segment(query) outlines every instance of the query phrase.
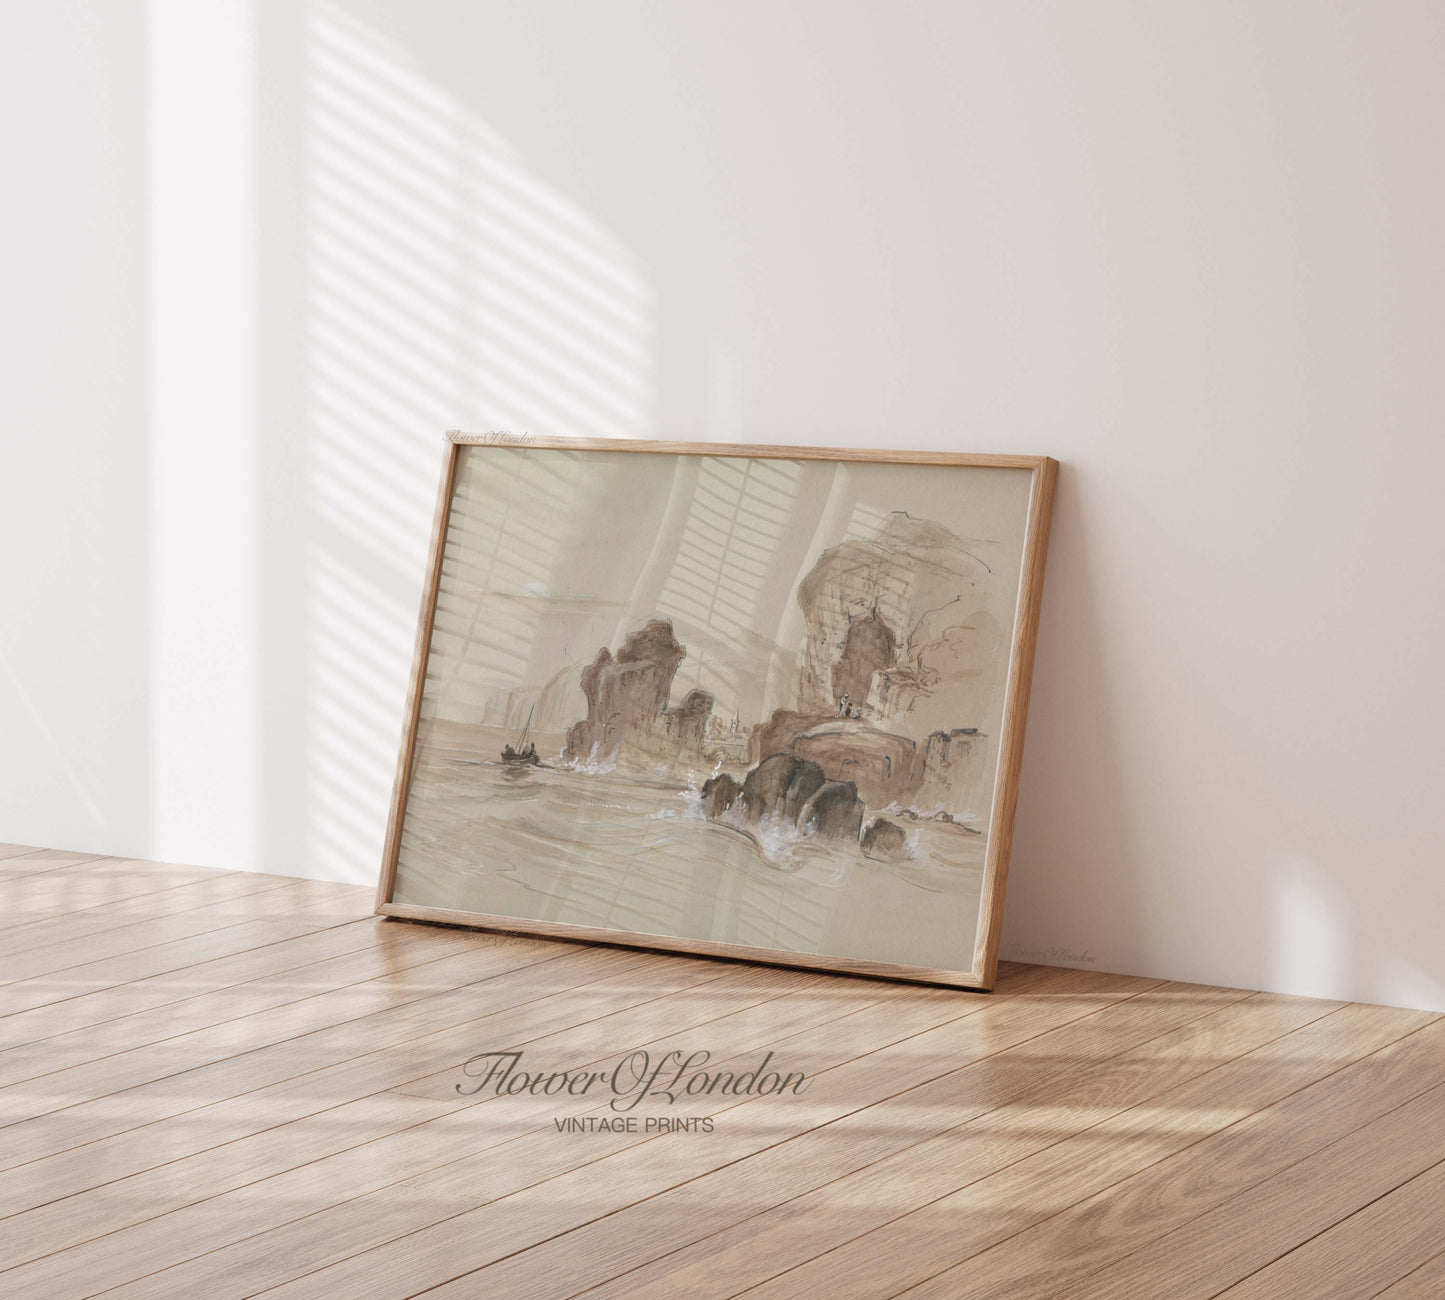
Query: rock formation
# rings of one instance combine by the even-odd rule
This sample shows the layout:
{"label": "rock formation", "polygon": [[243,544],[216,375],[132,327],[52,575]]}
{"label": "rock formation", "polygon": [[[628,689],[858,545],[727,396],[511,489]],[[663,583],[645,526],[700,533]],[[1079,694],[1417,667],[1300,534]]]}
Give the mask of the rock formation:
{"label": "rock formation", "polygon": [[921,743],[865,721],[779,710],[753,732],[751,750],[755,763],[766,755],[789,754],[817,763],[827,780],[853,782],[868,806],[904,805],[927,815],[941,812],[983,817],[988,809],[979,805],[987,781],[988,738],[973,727],[931,732]]}
{"label": "rock formation", "polygon": [[853,782],[826,781],[803,806],[798,815],[796,824],[807,834],[825,839],[858,843],[865,807],[858,795],[857,789]]}
{"label": "rock formation", "polygon": [[856,720],[835,719],[804,731],[794,737],[789,747],[792,753],[816,762],[830,780],[853,782],[868,805],[877,806],[908,801],[921,782],[918,748],[912,740]]}
{"label": "rock formation", "polygon": [[818,764],[788,754],[778,754],[769,757],[747,774],[742,787],[741,803],[745,821],[750,825],[757,825],[766,817],[779,817],[796,824],[801,809],[827,779]]}
{"label": "rock formation", "polygon": [[986,783],[986,762],[989,750],[987,737],[973,728],[961,728],[948,731],[937,731],[928,736],[922,749],[918,787],[911,802],[921,812],[946,812],[952,814],[967,814],[975,818],[985,818],[988,812],[986,807],[972,805],[982,797]]}
{"label": "rock formation", "polygon": [[713,777],[703,786],[704,812],[714,820],[736,803],[745,824],[757,827],[766,821],[794,826],[805,834],[825,839],[857,843],[865,810],[854,783],[828,780],[817,764],[790,754],[772,755],[749,772],[738,793],[732,793],[737,784],[728,776]]}
{"label": "rock formation", "polygon": [[852,782],[869,806],[901,805],[925,813],[985,815],[989,744],[986,733],[1001,695],[1014,591],[1001,589],[990,566],[977,551],[989,544],[967,542],[938,523],[895,511],[868,537],[851,539],[825,550],[800,584],[796,596],[806,624],[796,707],[777,710],[751,733],[749,755],[754,764],[781,752],[816,762],[829,781]]}
{"label": "rock formation", "polygon": [[499,728],[515,733],[530,721],[533,732],[563,732],[577,715],[578,670],[576,665],[570,665],[557,672],[542,688],[515,688],[500,690],[490,697],[483,710],[481,721],[485,725]]}
{"label": "rock formation", "polygon": [[836,705],[846,701],[860,706],[868,700],[875,674],[894,666],[897,660],[897,639],[875,606],[873,610],[864,616],[850,618],[846,628],[842,650],[831,669],[832,699]]}
{"label": "rock formation", "polygon": [[713,821],[719,818],[735,804],[742,792],[742,787],[731,775],[719,774],[709,778],[702,786],[702,807],[705,816]]}
{"label": "rock formation", "polygon": [[662,761],[699,756],[714,698],[701,690],[689,691],[680,706],[668,707],[671,683],[687,651],[675,638],[670,621],[656,619],[627,637],[615,658],[605,646],[581,675],[580,684],[588,706],[587,718],[568,728],[565,758],[586,761]]}
{"label": "rock formation", "polygon": [[779,709],[774,711],[769,719],[754,728],[749,739],[749,762],[755,766],[766,757],[777,753],[790,752],[793,741],[799,735],[815,726],[828,724],[836,720],[836,712],[822,714],[804,713],[791,710]]}
{"label": "rock formation", "polygon": [[901,828],[885,819],[880,818],[872,822],[862,836],[861,847],[863,854],[867,857],[885,861],[896,861],[907,857],[907,835]]}
{"label": "rock formation", "polygon": [[1001,681],[1002,617],[1008,614],[1012,593],[998,590],[990,567],[964,541],[940,524],[896,512],[888,516],[869,539],[852,539],[825,550],[800,584],[797,597],[807,628],[800,673],[800,713],[837,716],[845,694],[849,708],[861,707],[863,716],[919,741],[942,720],[976,724],[984,720]]}

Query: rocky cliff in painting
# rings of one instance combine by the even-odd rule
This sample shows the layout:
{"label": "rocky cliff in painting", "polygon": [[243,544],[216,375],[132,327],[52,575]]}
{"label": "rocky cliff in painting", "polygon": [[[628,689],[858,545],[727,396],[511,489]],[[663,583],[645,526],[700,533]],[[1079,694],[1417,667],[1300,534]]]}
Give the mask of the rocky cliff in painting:
{"label": "rocky cliff in painting", "polygon": [[799,585],[797,598],[806,622],[798,710],[823,716],[855,711],[919,742],[943,720],[972,721],[986,717],[998,681],[993,669],[1005,637],[993,611],[992,571],[958,536],[939,524],[897,512],[888,516],[869,538],[846,541],[825,551]]}
{"label": "rocky cliff in painting", "polygon": [[532,727],[538,732],[557,732],[565,730],[576,716],[577,666],[569,665],[556,673],[541,689],[514,688],[497,692],[486,702],[482,717],[483,724],[513,732],[518,731],[530,721]]}
{"label": "rocky cliff in painting", "polygon": [[806,625],[796,707],[777,709],[751,731],[748,760],[755,766],[780,753],[815,763],[829,781],[851,783],[869,807],[901,806],[926,815],[977,816],[987,778],[988,739],[976,724],[989,716],[1002,680],[997,666],[1007,644],[991,569],[962,539],[938,523],[897,512],[886,517],[869,537],[849,540],[825,550],[799,584],[796,597]]}
{"label": "rocky cliff in painting", "polygon": [[815,762],[830,780],[852,782],[869,807],[905,806],[925,815],[979,816],[987,810],[974,807],[986,778],[987,737],[972,727],[930,733],[920,742],[866,721],[780,710],[753,732],[752,762],[760,762],[775,754],[790,754]]}
{"label": "rocky cliff in painting", "polygon": [[699,757],[714,699],[707,691],[690,690],[678,706],[668,706],[673,679],[687,651],[677,640],[669,620],[655,619],[627,637],[615,658],[605,646],[581,673],[580,684],[588,706],[587,717],[568,728],[564,758],[587,763],[669,762],[682,757]]}
{"label": "rocky cliff in painting", "polygon": [[792,825],[804,833],[825,839],[857,842],[861,829],[865,808],[854,783],[830,780],[818,764],[792,755],[778,754],[767,759],[747,775],[738,800],[747,825],[757,826],[769,821]]}
{"label": "rocky cliff in painting", "polygon": [[[963,539],[937,523],[896,511],[869,533],[831,546],[820,554],[792,593],[802,617],[803,639],[778,679],[784,705],[757,721],[737,716],[738,681],[720,678],[734,693],[731,716],[713,716],[714,695],[695,688],[673,703],[674,680],[688,656],[670,618],[655,617],[627,635],[615,653],[604,645],[584,668],[575,664],[536,687],[502,691],[488,703],[487,723],[566,732],[562,759],[583,770],[711,774],[699,788],[702,816],[750,833],[787,826],[806,837],[856,845],[873,861],[904,861],[911,835],[892,820],[966,824],[988,819],[990,739],[979,723],[992,716],[1006,644],[1007,593],[999,590],[989,565]],[[578,690],[586,703],[586,717],[578,720]]]}

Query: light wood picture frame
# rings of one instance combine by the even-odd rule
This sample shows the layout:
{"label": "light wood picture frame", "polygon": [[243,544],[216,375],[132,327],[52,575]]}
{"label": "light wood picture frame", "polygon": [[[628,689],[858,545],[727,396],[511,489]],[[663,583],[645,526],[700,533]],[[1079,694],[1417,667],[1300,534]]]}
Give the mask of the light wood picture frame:
{"label": "light wood picture frame", "polygon": [[1057,465],[1047,457],[450,433],[447,437],[376,907],[381,915],[987,990],[994,984]]}

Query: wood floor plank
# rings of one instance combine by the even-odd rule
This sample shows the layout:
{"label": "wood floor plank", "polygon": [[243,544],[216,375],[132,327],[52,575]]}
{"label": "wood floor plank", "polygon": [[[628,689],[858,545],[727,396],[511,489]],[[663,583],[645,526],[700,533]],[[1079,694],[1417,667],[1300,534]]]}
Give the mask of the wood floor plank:
{"label": "wood floor plank", "polygon": [[426,934],[419,927],[356,923],[372,931],[369,940],[353,945],[354,950],[174,1003],[92,1025],[50,1038],[0,1049],[0,1088],[158,1044],[175,1042],[194,1032],[381,979],[475,948],[475,937],[461,931]]}
{"label": "wood floor plank", "polygon": [[[462,1026],[465,1035],[447,1032],[368,1056],[209,1109],[200,1143],[215,1153],[202,1162],[154,1164],[156,1149],[174,1158],[194,1153],[197,1140],[195,1117],[146,1134],[148,1171],[6,1219],[6,1229],[20,1238],[13,1247],[0,1246],[0,1268],[12,1267],[198,1199],[198,1189],[224,1190],[332,1153],[337,1149],[412,1126],[458,1105],[458,1101],[434,1102],[385,1091],[385,1084],[407,1074],[409,1054],[424,1060],[439,1052],[461,1062],[476,1031],[515,1045],[519,1036],[557,1034],[652,1001],[682,987],[721,978],[747,978],[755,975],[700,958],[687,961],[599,949],[579,952],[527,968],[527,981],[504,976],[490,982],[490,990],[506,981],[513,986],[515,1004]],[[612,973],[587,984],[574,983],[578,975],[611,968]],[[549,976],[557,985],[548,997],[528,998],[526,993],[547,990]],[[319,1124],[282,1126],[311,1115],[321,1116]]]}
{"label": "wood floor plank", "polygon": [[163,887],[167,880],[180,874],[192,879],[232,874],[221,869],[154,862],[148,860],[48,851],[0,862],[0,905],[7,923],[26,918],[29,903],[52,904],[54,914],[93,905],[93,901],[111,901],[126,896],[133,886],[148,889]]}
{"label": "wood floor plank", "polygon": [[1445,1295],[1445,1252],[1444,1251],[1378,1293],[1374,1300],[1438,1300]]}
{"label": "wood floor plank", "polygon": [[[185,1293],[200,1284],[210,1300],[249,1294],[291,1274],[286,1262],[308,1237],[332,1252],[342,1246],[340,1216],[316,1213],[325,1206],[355,1200],[377,1188],[396,1185],[432,1167],[453,1163],[484,1141],[493,1147],[532,1128],[490,1096],[458,1097],[453,1090],[446,1114],[391,1134],[373,1134],[358,1127],[359,1104],[320,1116],[332,1129],[343,1129],[356,1145],[299,1165],[288,1155],[293,1167],[49,1257],[6,1276],[35,1296],[68,1294],[82,1283],[101,1279],[117,1285],[140,1278],[127,1294]],[[669,1036],[706,1028],[707,1042],[721,1052],[754,1049],[801,1026],[857,1010],[862,994],[845,1000],[821,987],[826,979],[803,972],[743,969],[560,1032],[527,1047],[565,1058],[575,1068],[602,1069],[618,1058],[617,1043],[629,1043],[628,1052],[653,1044],[649,1035],[660,1030]],[[171,1175],[208,1188],[217,1186],[213,1175],[197,1176],[197,1160],[172,1168]],[[268,1144],[313,1147],[305,1133],[316,1121],[300,1121],[295,1143],[278,1131]],[[479,1124],[473,1108],[485,1105],[508,1122]],[[179,1265],[147,1281],[143,1275],[171,1264]],[[353,1216],[349,1226],[354,1233],[364,1220]],[[248,1173],[264,1173],[253,1159]],[[268,1232],[286,1226],[300,1231]]]}
{"label": "wood floor plank", "polygon": [[[224,1086],[216,1076],[225,1062],[245,1055],[248,1079],[265,1059],[258,1052],[291,1042],[306,1052],[313,1069],[333,1062],[336,1055],[385,1031],[376,1016],[411,1006],[415,1022],[428,1007],[440,1007],[459,990],[489,979],[499,971],[516,969],[558,955],[557,947],[544,943],[458,941],[448,935],[453,952],[423,966],[406,965],[371,980],[318,990],[311,996],[253,1012],[154,1043],[140,1046],[0,1089],[0,1135],[6,1135],[5,1127],[61,1112],[76,1121],[83,1103],[100,1102],[124,1094],[132,1105],[175,1090],[163,1086],[166,1079],[178,1079],[176,1089],[192,1090],[203,1079],[194,1072],[207,1068],[206,1086]],[[341,1033],[350,1024],[356,1032]]]}
{"label": "wood floor plank", "polygon": [[[234,1098],[246,1122],[253,1121],[257,1100],[242,1101],[242,1096],[305,1074],[312,1083],[328,1086],[328,1105],[365,1095],[364,1089],[393,1089],[431,1071],[452,1068],[473,1054],[477,1021],[492,1005],[478,1003],[472,993],[461,987],[372,1017],[267,1048],[1,1129],[25,1162],[43,1160],[51,1163],[32,1167],[22,1180],[0,1173],[0,1210],[9,1205],[7,1188],[49,1174],[61,1154],[74,1150],[72,1177],[80,1179],[97,1150],[92,1144],[114,1138],[104,1149],[110,1162],[119,1146],[130,1148],[130,1160],[153,1160],[156,1149],[155,1107],[181,1107],[197,1094]],[[600,999],[599,983],[615,976],[624,995],[642,997],[650,985],[642,981],[634,991],[630,971],[643,960],[649,981],[670,963],[682,974],[716,974],[719,964],[702,959],[657,958],[620,949],[586,948],[512,936],[488,936],[494,943],[514,945],[516,951],[550,958],[560,947],[566,966],[555,966],[534,977],[514,970],[488,980],[487,992],[492,1004],[523,1005],[531,991],[533,1006],[516,1019],[533,1028],[556,1008],[566,1025],[571,1003],[556,997],[565,972],[576,970],[575,985],[591,981],[589,998]],[[179,1126],[187,1141],[195,1141],[195,1119]],[[943,1018],[963,1013],[955,1002],[934,1013]],[[142,1124],[147,1127],[120,1144],[120,1139]],[[987,999],[974,999],[968,1006],[987,1005]],[[220,1124],[212,1107],[211,1124]]]}
{"label": "wood floor plank", "polygon": [[15,899],[24,897],[23,887],[25,882],[33,877],[82,865],[98,866],[119,861],[132,861],[111,858],[106,856],[46,849],[26,851],[0,860],[0,905],[6,914],[10,914]]}
{"label": "wood floor plank", "polygon": [[[960,1188],[780,1274],[749,1291],[750,1300],[791,1300],[822,1294],[870,1300],[924,1281],[1037,1225],[1044,1225],[1082,1201],[1190,1147],[1399,1040],[1433,1020],[1430,1014],[1348,1006],[1093,1125],[1071,1133],[1066,1123],[1047,1135],[1056,1140],[1035,1154],[981,1178],[960,1177]],[[1019,1255],[1026,1270],[1031,1259],[1026,1251]]]}
{"label": "wood floor plank", "polygon": [[[666,1190],[724,1163],[749,1155],[900,1092],[912,1082],[941,1076],[1109,1003],[1159,985],[1154,981],[1066,972],[1030,998],[996,997],[964,1016],[962,1001],[949,1008],[946,991],[942,1010],[955,1013],[941,1023],[903,1038],[892,1028],[889,1041],[866,1052],[845,1049],[839,1062],[838,1044],[823,1044],[808,1069],[809,1054],[788,1048],[788,1069],[807,1069],[813,1080],[806,1095],[767,1111],[746,1100],[725,1109],[760,1115],[751,1126],[740,1113],[732,1126],[721,1125],[706,1143],[644,1142],[610,1154],[605,1177],[593,1163],[480,1205],[276,1290],[276,1296],[333,1295],[361,1284],[377,1296],[405,1296],[473,1271],[642,1198]],[[856,1030],[868,1022],[865,1013],[834,1024]],[[885,1023],[897,1025],[899,1010],[889,1005]]]}
{"label": "wood floor plank", "polygon": [[[1177,1088],[1329,1014],[1340,1004],[1257,994],[1229,1004],[1131,1047],[1126,1041],[1081,1041],[1051,1067],[1025,1073],[1015,1094],[978,1116],[957,1116],[946,1130],[786,1202],[782,1213],[755,1212],[732,1227],[665,1254],[585,1293],[590,1300],[618,1297],[727,1297],[774,1277],[1119,1114]],[[1141,996],[1118,1010],[1138,1007],[1167,992],[1168,987]]]}
{"label": "wood floor plank", "polygon": [[[138,951],[260,920],[293,921],[316,905],[313,883],[273,876],[252,888],[230,893],[211,903],[68,937],[57,935],[43,945],[0,955],[0,985],[17,984]],[[347,909],[348,920],[365,915],[366,900],[347,893],[329,891],[327,896],[356,904]],[[230,882],[224,875],[211,882],[217,886]],[[0,1001],[7,997],[5,989],[0,988]]]}
{"label": "wood floor plank", "polygon": [[[250,896],[264,912],[264,918],[205,934],[70,967],[61,972],[0,986],[0,1015],[10,1015],[92,993],[99,990],[204,963],[223,956],[242,954],[261,947],[371,915],[371,904],[351,887],[299,880],[292,885]],[[279,916],[274,913],[283,893],[294,903],[290,912]]]}
{"label": "wood floor plank", "polygon": [[94,992],[0,1018],[0,1046],[33,1043],[163,1006],[177,1006],[181,1002],[376,944],[378,931],[386,924],[380,918],[368,917],[343,925],[317,930],[294,938],[119,985],[108,985]]}
{"label": "wood floor plank", "polygon": [[[1431,1168],[1445,1158],[1445,1084],[1416,1097],[1306,1157],[1067,1289],[1063,1294],[1073,1300],[1139,1300],[1165,1293],[1180,1300],[1206,1300]],[[1231,1242],[1227,1255],[1218,1250],[1219,1241]]]}
{"label": "wood floor plank", "polygon": [[291,884],[294,878],[244,872],[232,872],[194,877],[188,873],[167,873],[163,887],[155,892],[102,903],[62,914],[19,922],[0,931],[0,950],[9,955],[70,941],[117,928]]}
{"label": "wood floor plank", "polygon": [[[484,1200],[585,1163],[594,1153],[585,1146],[539,1141],[539,1126],[556,1134],[544,1111],[556,1108],[552,1100],[514,1097],[487,1103],[480,1125],[474,1109],[458,1109],[378,1145],[375,1156],[384,1162],[380,1190],[351,1199],[338,1198],[327,1161],[297,1171],[292,1180],[259,1184],[249,1193],[263,1214],[276,1212],[275,1193],[314,1177],[339,1204],[319,1213],[287,1214],[285,1224],[155,1278],[123,1289],[123,1294],[182,1294],[200,1277],[225,1279],[215,1298],[247,1295],[355,1254],[367,1246],[436,1221],[438,1204],[456,1207],[482,1187]],[[731,1017],[728,1029],[709,1028],[709,1044],[718,1033],[740,1053],[767,1044],[787,1053],[789,1060],[823,1050],[829,1060],[872,1049],[989,1004],[991,998],[863,980],[815,979],[800,971],[755,972],[785,990],[801,979],[807,988],[793,988],[785,1002],[774,999],[761,1016],[747,1011]],[[1000,989],[1045,991],[1062,978],[1056,970],[1004,966]],[[49,1276],[27,1269],[14,1275],[28,1284]]]}
{"label": "wood floor plank", "polygon": [[260,875],[114,858],[70,863],[10,881],[8,886],[0,886],[0,951],[15,951],[37,931],[50,933],[63,940],[83,934],[97,919],[128,904],[138,916],[150,915],[151,900],[173,888],[208,881]]}
{"label": "wood floor plank", "polygon": [[[64,1266],[69,1276],[122,1277],[121,1269],[177,1259],[179,1265],[118,1291],[118,1296],[185,1294],[202,1282],[210,1287],[209,1300],[235,1300],[353,1253],[374,1241],[378,1223],[393,1228],[394,1202],[369,1194],[385,1188],[391,1196],[430,1199],[431,1192],[414,1181],[421,1174],[485,1157],[484,1152],[536,1133],[538,1115],[529,1107],[524,1115],[490,1097],[473,1097],[467,1105],[417,1127],[304,1166],[101,1241],[49,1261]],[[740,1006],[736,994],[723,1003],[724,1014],[706,1024],[706,1040],[720,1066],[737,1063],[800,1032],[858,1012],[884,998],[881,986],[839,981],[795,971],[758,972],[759,986],[770,994],[761,1002]],[[717,982],[672,998],[693,1008],[716,999],[720,990]],[[601,1038],[611,1056],[575,1059],[579,1068],[602,1068],[616,1056],[616,1038]],[[686,1019],[667,1011],[668,1038],[686,1028]],[[471,1106],[489,1105],[483,1124]],[[663,1040],[657,1050],[677,1045]]]}
{"label": "wood floor plank", "polygon": [[[647,1262],[897,1153],[968,1119],[985,1116],[1058,1074],[1076,1074],[1081,1055],[1098,1052],[1104,1058],[1245,998],[1244,991],[1169,984],[1097,1009],[1010,1046],[1000,1041],[996,1052],[656,1195],[651,1196],[473,1274],[453,1288],[457,1294],[468,1287],[498,1287],[519,1300],[600,1283]],[[611,1161],[594,1168],[607,1175]]]}
{"label": "wood floor plank", "polygon": [[[148,1167],[145,1163],[121,1170],[118,1151],[129,1150],[136,1161],[155,1161],[163,1148],[157,1126],[206,1105],[214,1107],[262,1089],[395,1049],[466,1023],[492,1000],[508,1006],[531,1001],[535,985],[519,973],[536,964],[557,960],[580,972],[576,982],[585,982],[594,969],[604,974],[627,969],[623,954],[561,949],[547,941],[508,936],[445,958],[419,972],[408,969],[378,980],[357,995],[348,988],[277,1013],[286,1031],[274,1042],[257,1044],[251,1035],[277,1032],[246,1023],[218,1025],[219,1034],[199,1030],[203,1062],[191,1065],[183,1051],[172,1058],[170,1042],[160,1043],[161,1052],[139,1049],[114,1089],[0,1127],[0,1215],[13,1211],[18,1187],[43,1184],[49,1195],[69,1194],[75,1187],[58,1190],[58,1170],[74,1166],[73,1176],[82,1177],[85,1164],[103,1155],[114,1176]],[[94,1093],[106,1085],[90,1067],[78,1067],[79,1088]],[[55,1099],[46,1088],[34,1094],[37,1106],[51,1105]],[[196,1124],[188,1120],[178,1126],[194,1142]],[[100,1073],[118,1063],[117,1057],[104,1059]],[[9,1176],[20,1165],[30,1166],[25,1174]]]}
{"label": "wood floor plank", "polygon": [[[1094,1195],[1041,1224],[1021,1232],[904,1293],[912,1300],[992,1296],[1006,1286],[1008,1296],[1063,1300],[1072,1285],[1286,1167],[1363,1126],[1432,1086],[1445,1064],[1445,1023],[1433,1016],[1427,1025],[1369,1056]],[[1388,1015],[1386,1008],[1346,1008]]]}
{"label": "wood floor plank", "polygon": [[[508,1296],[508,1300],[780,1300],[912,1298],[1078,1300],[1445,1298],[1445,1016],[1005,963],[993,996],[381,920],[366,889],[0,844],[0,1293],[35,1300],[225,1300]],[[710,1133],[562,1132],[556,1118],[612,1116],[605,1099],[459,1093],[462,1063],[477,1051],[523,1047],[533,1068],[607,1069],[641,1048],[657,1053],[702,1048],[728,1069],[754,1068],[763,1052],[811,1077],[801,1096],[690,1098],[686,1117],[709,1119]]]}
{"label": "wood floor plank", "polygon": [[[1445,1250],[1445,1165],[1442,1161],[1221,1293],[1219,1300],[1272,1300],[1283,1295],[1309,1296],[1312,1300],[1368,1300]],[[1353,1171],[1346,1171],[1343,1186],[1354,1186]],[[1369,1165],[1374,1166],[1379,1154],[1373,1150],[1367,1153]],[[1435,1294],[1445,1295],[1445,1285]]]}

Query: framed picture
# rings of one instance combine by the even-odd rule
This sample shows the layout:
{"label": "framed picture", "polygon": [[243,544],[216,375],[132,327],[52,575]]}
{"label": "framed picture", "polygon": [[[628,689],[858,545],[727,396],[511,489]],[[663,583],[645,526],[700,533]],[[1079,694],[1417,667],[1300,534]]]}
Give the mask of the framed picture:
{"label": "framed picture", "polygon": [[378,901],[384,915],[988,989],[994,980],[1056,467],[1047,457],[539,438],[520,434],[448,435]]}

